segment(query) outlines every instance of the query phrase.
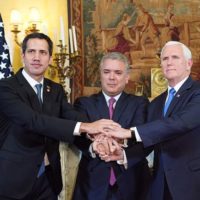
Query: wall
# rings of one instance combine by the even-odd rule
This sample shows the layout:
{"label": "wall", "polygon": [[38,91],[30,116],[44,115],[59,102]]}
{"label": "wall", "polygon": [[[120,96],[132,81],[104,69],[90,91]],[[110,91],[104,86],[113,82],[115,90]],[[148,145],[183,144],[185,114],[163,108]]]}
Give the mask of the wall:
{"label": "wall", "polygon": [[[67,39],[67,25],[68,27],[67,18],[67,1],[65,0],[56,0],[58,1],[50,0],[16,0],[18,1],[12,0],[0,0],[0,4],[1,6],[0,10],[4,23],[5,29],[5,33],[8,45],[9,45],[13,68],[15,73],[19,67],[22,66],[20,55],[20,48],[15,44],[13,40],[14,36],[10,31],[12,29],[12,25],[10,23],[10,14],[12,9],[16,9],[21,12],[24,22],[26,21],[27,22],[29,18],[29,8],[32,7],[36,7],[39,9],[41,16],[42,21],[44,22],[41,26],[41,30],[49,35],[55,44],[55,38],[60,39],[60,16],[62,16],[64,21],[66,37]],[[20,32],[19,37],[22,42],[24,35],[24,34]],[[44,24],[47,25],[45,29]],[[56,49],[55,46],[54,49]]]}

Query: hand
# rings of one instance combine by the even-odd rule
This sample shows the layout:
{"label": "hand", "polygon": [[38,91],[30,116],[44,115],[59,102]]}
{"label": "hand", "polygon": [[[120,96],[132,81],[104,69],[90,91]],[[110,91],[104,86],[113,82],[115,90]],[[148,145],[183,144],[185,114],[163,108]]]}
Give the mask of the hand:
{"label": "hand", "polygon": [[100,155],[100,158],[106,162],[115,161],[124,160],[124,156],[123,149],[122,148],[115,150],[112,154],[108,155]]}
{"label": "hand", "polygon": [[131,130],[122,128],[123,127],[115,127],[112,129],[105,129],[106,133],[106,134],[108,137],[112,137],[116,138],[123,139],[131,138]]}
{"label": "hand", "polygon": [[101,156],[106,155],[110,155],[114,152],[120,149],[122,145],[118,143],[119,142],[114,139],[101,134],[99,135],[95,135],[95,139],[93,143],[92,142],[93,150],[94,151],[96,152],[94,153],[101,155]]}
{"label": "hand", "polygon": [[[98,155],[103,158],[108,156],[112,156],[113,154],[117,155],[117,157],[116,159],[120,158],[119,157],[119,155],[115,153],[118,152],[122,149],[121,148],[122,145],[118,143],[115,139],[108,137],[104,135],[100,135],[96,137],[95,140],[92,145],[93,145],[93,150],[94,150],[96,154],[100,154]],[[115,157],[111,158],[114,159],[115,159]],[[120,156],[121,158],[121,155]]]}
{"label": "hand", "polygon": [[101,134],[99,135],[95,135],[95,137],[93,138],[95,138],[93,143],[92,144],[93,150],[96,154],[103,155],[108,155],[110,154],[110,150],[108,141],[106,136]]}
{"label": "hand", "polygon": [[114,130],[114,128],[119,127],[120,127],[122,126],[117,123],[111,120],[103,119],[90,123],[81,123],[80,130],[81,133],[84,132],[91,134],[96,134],[101,133],[105,134],[107,129]]}

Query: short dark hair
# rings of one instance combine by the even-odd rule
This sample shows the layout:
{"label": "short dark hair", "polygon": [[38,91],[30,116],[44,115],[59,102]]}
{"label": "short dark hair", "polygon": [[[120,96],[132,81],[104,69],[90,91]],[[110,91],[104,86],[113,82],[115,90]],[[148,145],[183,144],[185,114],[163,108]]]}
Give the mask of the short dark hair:
{"label": "short dark hair", "polygon": [[27,48],[27,43],[29,39],[35,39],[35,38],[39,39],[43,39],[47,41],[48,45],[49,52],[50,56],[52,56],[53,50],[53,43],[51,39],[46,35],[42,33],[35,32],[35,33],[28,34],[24,39],[22,43],[22,51],[24,54]]}

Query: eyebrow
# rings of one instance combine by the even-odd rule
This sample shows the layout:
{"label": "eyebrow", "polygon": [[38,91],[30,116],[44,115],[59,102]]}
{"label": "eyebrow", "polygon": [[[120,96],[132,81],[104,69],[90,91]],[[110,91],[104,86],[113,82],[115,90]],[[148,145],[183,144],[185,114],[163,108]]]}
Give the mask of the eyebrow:
{"label": "eyebrow", "polygon": [[170,57],[175,58],[180,58],[180,56],[178,55],[174,55],[170,56],[165,56],[161,59],[164,60],[165,60]]}

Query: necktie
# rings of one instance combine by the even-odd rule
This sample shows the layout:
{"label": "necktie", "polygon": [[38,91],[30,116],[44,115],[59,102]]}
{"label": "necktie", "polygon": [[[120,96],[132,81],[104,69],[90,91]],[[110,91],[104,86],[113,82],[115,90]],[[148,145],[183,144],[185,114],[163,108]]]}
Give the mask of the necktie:
{"label": "necktie", "polygon": [[171,88],[169,91],[168,99],[167,100],[165,104],[164,111],[164,117],[165,115],[172,100],[176,92],[174,88]]}
{"label": "necktie", "polygon": [[37,94],[40,105],[42,106],[42,99],[41,94],[42,84],[36,84],[35,86],[37,90],[37,93],[35,94]]}
{"label": "necktie", "polygon": [[[35,94],[37,94],[40,105],[42,106],[42,99],[41,94],[42,84],[36,84],[35,86],[37,90],[37,93]],[[39,171],[37,177],[39,177],[44,173],[45,169],[45,165],[44,160],[43,160],[41,165],[39,169]]]}
{"label": "necktie", "polygon": [[113,106],[116,100],[112,97],[111,97],[108,102],[109,102],[109,115],[111,120],[113,115],[114,109],[114,107]]}
{"label": "necktie", "polygon": [[[114,109],[113,104],[114,104],[116,100],[112,97],[109,99],[109,115],[111,120],[113,115]],[[114,185],[116,181],[116,177],[114,172],[113,167],[111,167],[110,172],[110,177],[109,182],[112,187]]]}

